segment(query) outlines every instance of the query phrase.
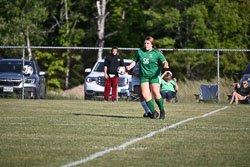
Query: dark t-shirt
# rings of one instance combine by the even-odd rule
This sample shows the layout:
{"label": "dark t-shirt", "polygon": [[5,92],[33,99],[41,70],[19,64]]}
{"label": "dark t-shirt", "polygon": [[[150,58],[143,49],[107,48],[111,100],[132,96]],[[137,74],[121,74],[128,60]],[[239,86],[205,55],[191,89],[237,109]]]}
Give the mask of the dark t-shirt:
{"label": "dark t-shirt", "polygon": [[120,66],[124,66],[124,61],[122,57],[118,55],[110,55],[108,56],[107,56],[104,62],[104,66],[107,66],[107,73],[110,74],[116,74],[118,76],[117,68]]}
{"label": "dark t-shirt", "polygon": [[249,95],[250,91],[250,87],[245,88],[243,87],[238,88],[240,89],[236,89],[239,94],[243,96],[245,96]]}

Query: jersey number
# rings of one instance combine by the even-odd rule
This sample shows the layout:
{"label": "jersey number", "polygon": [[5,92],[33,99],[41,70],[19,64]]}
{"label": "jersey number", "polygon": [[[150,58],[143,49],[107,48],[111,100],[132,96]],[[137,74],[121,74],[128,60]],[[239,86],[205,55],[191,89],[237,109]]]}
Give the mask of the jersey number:
{"label": "jersey number", "polygon": [[149,64],[149,58],[143,58],[143,64]]}

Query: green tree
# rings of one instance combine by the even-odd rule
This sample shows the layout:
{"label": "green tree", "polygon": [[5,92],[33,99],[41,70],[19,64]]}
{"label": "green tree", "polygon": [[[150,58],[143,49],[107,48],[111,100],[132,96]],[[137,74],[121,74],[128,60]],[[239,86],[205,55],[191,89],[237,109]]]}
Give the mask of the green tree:
{"label": "green tree", "polygon": [[[84,38],[85,32],[81,25],[84,22],[88,19],[83,15],[81,11],[84,7],[84,3],[80,5],[80,2],[76,3],[73,3],[69,0],[61,0],[61,2],[55,1],[47,1],[48,10],[50,11],[51,15],[50,21],[46,23],[49,35],[49,39],[53,40],[53,44],[59,46],[71,47],[74,46],[79,46]],[[58,52],[52,55],[55,55],[59,56],[59,58],[51,59],[53,58],[47,60],[51,63],[58,65],[58,64],[62,65],[63,69],[59,68],[60,70],[56,71],[56,67],[48,70],[54,70],[60,74],[60,75],[54,76],[53,86],[58,90],[76,86],[79,82],[75,82],[74,77],[76,77],[80,80],[83,80],[83,76],[79,77],[83,72],[83,69],[74,64],[81,62],[79,59],[80,55],[74,54],[71,53],[71,50],[67,49],[66,52]],[[44,57],[40,52],[39,56]],[[61,75],[62,71],[65,75]],[[57,84],[60,83],[60,86]],[[64,82],[63,80],[64,77]]]}
{"label": "green tree", "polygon": [[14,0],[12,1],[2,0],[0,13],[1,13],[1,40],[1,45],[27,45],[27,40],[29,37],[31,42],[32,40],[32,45],[37,45],[37,46],[41,45],[44,40],[45,33],[44,33],[42,25],[46,20],[48,16],[48,12],[44,6],[43,1],[31,0]]}
{"label": "green tree", "polygon": [[[244,1],[234,1],[224,0],[214,1],[216,0],[203,1],[187,0],[181,1],[162,1],[155,5],[151,6],[150,10],[144,12],[150,18],[147,22],[147,27],[151,30],[153,35],[157,40],[158,46],[164,48],[207,48],[211,49],[222,48],[236,49],[241,48],[246,50],[249,46],[249,27],[249,20],[249,6],[245,5],[250,2]],[[216,76],[216,53],[207,53],[177,52],[173,54],[168,53],[167,57],[170,61],[180,78],[199,79],[209,79]],[[249,59],[246,53],[231,54],[224,52],[220,55],[221,63],[220,61],[222,76],[231,77],[234,71],[248,61]],[[209,68],[214,69],[208,74]],[[245,8],[244,12],[240,11]],[[237,63],[233,61],[237,59]]]}
{"label": "green tree", "polygon": [[[249,22],[250,14],[249,1],[242,1],[224,0],[220,0],[214,3],[211,9],[211,13],[210,18],[208,22],[209,26],[215,37],[213,41],[211,39],[211,46],[215,48],[239,49],[247,49],[249,46]],[[220,58],[220,63],[222,76],[232,77],[234,76],[234,72],[245,67],[245,66],[250,59],[249,54],[245,53],[237,53],[231,54],[233,53],[222,52]]]}
{"label": "green tree", "polygon": [[[149,17],[144,14],[144,11],[148,10],[151,3],[149,0],[134,0],[126,1],[114,0],[109,3],[110,7],[108,5],[108,9],[111,8],[112,17],[110,18],[106,24],[106,31],[107,33],[112,32],[115,30],[119,30],[119,32],[110,38],[106,39],[105,44],[105,46],[111,46],[116,45],[120,47],[142,47],[143,45],[143,39],[148,35],[150,35],[149,31],[146,27],[145,21],[146,22],[148,18]],[[125,19],[122,27],[120,21],[120,20],[122,12],[123,11],[125,11]]]}

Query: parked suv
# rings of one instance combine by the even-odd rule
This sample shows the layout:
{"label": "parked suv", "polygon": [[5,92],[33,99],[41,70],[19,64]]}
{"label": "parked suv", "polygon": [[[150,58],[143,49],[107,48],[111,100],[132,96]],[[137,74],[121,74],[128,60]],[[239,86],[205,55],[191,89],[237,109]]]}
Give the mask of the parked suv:
{"label": "parked suv", "polygon": [[[96,63],[93,68],[94,69],[88,68],[84,71],[90,73],[86,78],[85,80],[84,89],[84,94],[85,100],[92,99],[103,98],[104,96],[105,81],[104,72],[104,59],[101,60],[96,62]],[[128,73],[124,74],[126,75],[121,75],[119,76],[118,87],[117,91],[118,93],[119,98],[120,97],[124,96],[129,89],[129,86],[131,82],[131,75],[128,75]],[[133,61],[129,59],[124,59],[125,66],[127,66]]]}
{"label": "parked suv", "polygon": [[[27,98],[41,98],[45,99],[46,97],[46,87],[45,72],[40,70],[35,60],[31,60],[15,59],[0,59],[0,92],[1,96],[15,96],[19,97],[22,96],[23,88],[24,86],[24,97]],[[23,82],[23,78],[24,80],[24,85]]]}

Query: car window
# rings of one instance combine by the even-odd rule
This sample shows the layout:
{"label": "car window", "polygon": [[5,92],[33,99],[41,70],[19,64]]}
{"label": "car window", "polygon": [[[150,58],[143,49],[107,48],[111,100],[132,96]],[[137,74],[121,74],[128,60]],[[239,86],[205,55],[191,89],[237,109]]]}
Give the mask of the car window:
{"label": "car window", "polygon": [[[8,72],[13,73],[21,73],[22,71],[23,66],[23,62],[21,61],[0,61],[0,72],[3,73],[8,73],[6,72],[10,73]],[[33,67],[34,70],[34,66],[32,62],[25,62],[25,65],[29,65]],[[35,74],[35,69],[34,72]]]}
{"label": "car window", "polygon": [[104,72],[104,62],[99,62],[96,66],[94,70],[94,72]]}

